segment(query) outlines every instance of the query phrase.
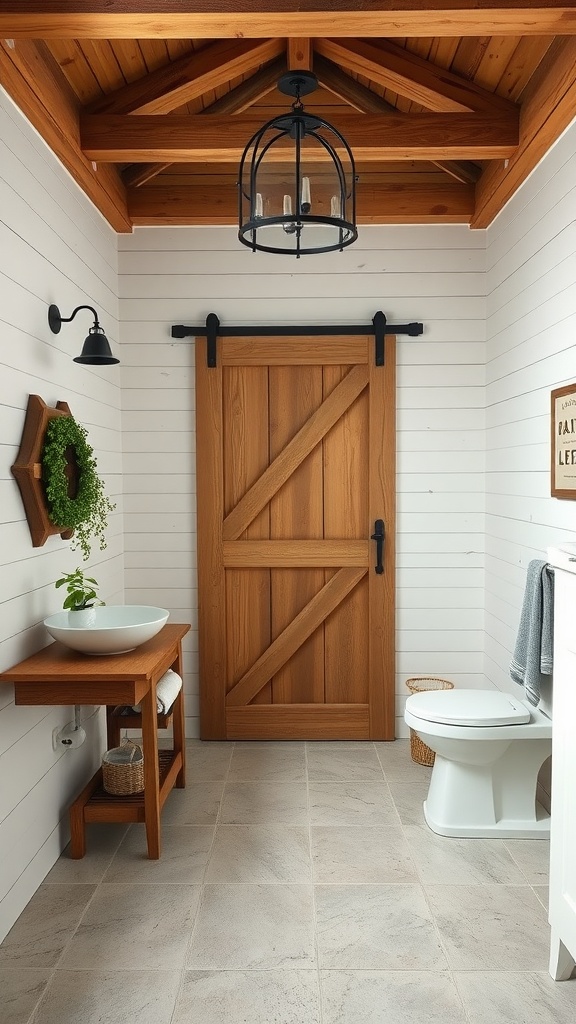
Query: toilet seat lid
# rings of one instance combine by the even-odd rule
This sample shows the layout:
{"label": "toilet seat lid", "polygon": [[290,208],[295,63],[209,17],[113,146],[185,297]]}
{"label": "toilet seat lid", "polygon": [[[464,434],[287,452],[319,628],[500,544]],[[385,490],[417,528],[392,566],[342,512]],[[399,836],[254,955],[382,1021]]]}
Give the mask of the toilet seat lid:
{"label": "toilet seat lid", "polygon": [[407,708],[411,714],[425,721],[463,726],[492,726],[529,723],[531,713],[521,701],[502,691],[491,690],[455,689],[451,690],[427,691],[411,695],[407,701]]}

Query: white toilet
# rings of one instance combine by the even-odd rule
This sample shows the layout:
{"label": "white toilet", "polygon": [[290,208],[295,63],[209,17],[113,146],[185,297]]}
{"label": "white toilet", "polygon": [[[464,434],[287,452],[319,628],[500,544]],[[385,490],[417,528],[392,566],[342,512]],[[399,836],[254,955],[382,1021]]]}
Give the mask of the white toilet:
{"label": "white toilet", "polygon": [[406,700],[405,721],[436,754],[428,795],[424,803],[425,818],[431,829],[441,835],[454,837],[547,839],[550,831],[550,815],[536,800],[537,777],[540,767],[552,751],[551,679],[543,690],[539,707],[535,708],[525,699],[519,699],[499,690],[472,690],[460,689],[422,692],[411,696]]}

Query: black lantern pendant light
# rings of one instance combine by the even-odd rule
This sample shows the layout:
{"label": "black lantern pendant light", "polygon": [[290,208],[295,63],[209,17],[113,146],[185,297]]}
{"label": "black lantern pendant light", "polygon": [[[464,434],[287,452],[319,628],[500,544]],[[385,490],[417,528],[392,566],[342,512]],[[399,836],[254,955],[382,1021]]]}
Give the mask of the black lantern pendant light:
{"label": "black lantern pendant light", "polygon": [[283,94],[295,97],[291,112],[268,121],[249,141],[242,156],[239,173],[239,240],[254,251],[300,255],[341,250],[355,241],[358,235],[355,220],[355,166],[351,150],[341,133],[322,117],[305,112],[300,98],[318,88],[315,74],[307,71],[290,71],[280,78],[278,88]]}

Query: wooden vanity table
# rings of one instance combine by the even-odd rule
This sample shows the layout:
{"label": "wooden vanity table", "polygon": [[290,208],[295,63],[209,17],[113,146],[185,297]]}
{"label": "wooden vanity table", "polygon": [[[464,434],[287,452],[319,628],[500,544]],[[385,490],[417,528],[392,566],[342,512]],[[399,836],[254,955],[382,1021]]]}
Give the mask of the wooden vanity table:
{"label": "wooden vanity table", "polygon": [[[167,724],[165,717],[158,715],[156,707],[156,684],[169,668],[182,675],[182,639],[191,625],[168,623],[156,636],[133,651],[123,654],[100,656],[79,654],[55,642],[0,675],[0,683],[14,683],[16,705],[107,705],[107,740],[109,749],[118,745],[121,729],[142,726],[145,788],[143,793],[125,797],[107,795],[102,786],[102,773],[99,769],[70,808],[72,858],[82,858],[86,852],[85,828],[86,822],[145,822],[148,854],[151,859],[159,859],[161,851],[160,810],[173,787],[183,788],[185,784],[185,743],[183,693],[181,689],[170,713],[173,723],[173,749],[158,751],[157,726]],[[140,704],[142,715],[130,715],[127,720],[118,714],[117,707]]]}

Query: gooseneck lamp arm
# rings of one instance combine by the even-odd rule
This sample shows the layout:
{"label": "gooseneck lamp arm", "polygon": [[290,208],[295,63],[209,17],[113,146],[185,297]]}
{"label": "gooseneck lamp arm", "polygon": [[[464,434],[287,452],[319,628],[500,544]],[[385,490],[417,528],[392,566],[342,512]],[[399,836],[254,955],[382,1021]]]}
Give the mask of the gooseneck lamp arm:
{"label": "gooseneck lamp arm", "polygon": [[107,365],[116,364],[120,361],[113,356],[108,340],[100,324],[96,310],[91,305],[79,305],[73,311],[70,317],[63,317],[57,305],[51,304],[48,311],[48,322],[52,333],[56,334],[60,332],[62,323],[67,323],[73,320],[80,310],[89,310],[95,319],[84,342],[81,355],[74,358],[75,362],[91,365]]}
{"label": "gooseneck lamp arm", "polygon": [[54,334],[60,333],[62,323],[72,322],[79,311],[86,309],[90,310],[94,317],[94,327],[100,327],[97,311],[89,305],[81,305],[76,307],[73,311],[70,317],[63,317],[56,305],[52,304],[49,308],[48,315],[49,326]]}

